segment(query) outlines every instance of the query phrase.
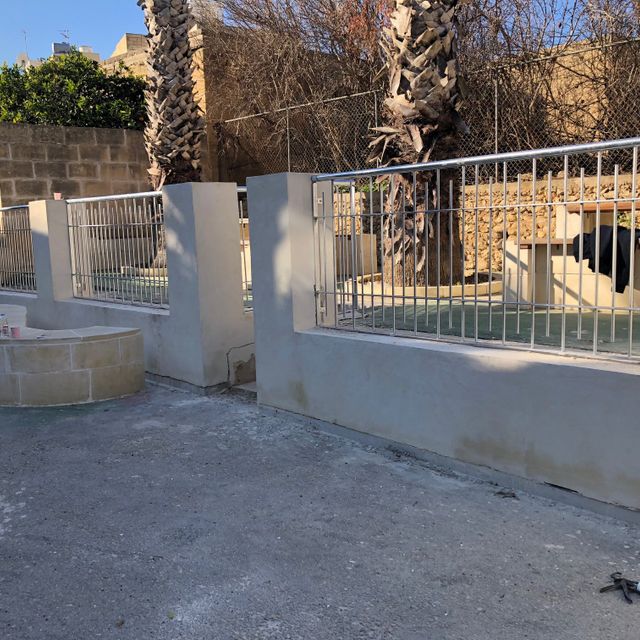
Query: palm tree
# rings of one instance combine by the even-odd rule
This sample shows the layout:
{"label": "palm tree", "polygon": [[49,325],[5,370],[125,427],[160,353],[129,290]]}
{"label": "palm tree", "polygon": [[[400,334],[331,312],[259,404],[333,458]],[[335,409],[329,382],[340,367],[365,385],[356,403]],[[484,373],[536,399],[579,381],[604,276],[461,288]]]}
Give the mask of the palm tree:
{"label": "palm tree", "polygon": [[[384,28],[381,42],[388,79],[388,96],[385,101],[385,126],[374,129],[375,137],[371,144],[370,160],[384,167],[454,157],[457,150],[457,135],[466,128],[459,113],[461,102],[456,49],[456,13],[461,0],[395,0],[388,26]],[[419,175],[419,189],[415,189],[412,174],[396,174],[388,183],[393,186],[388,199],[385,221],[384,279],[413,285],[414,280],[420,285],[462,280],[462,267],[457,208],[459,186],[454,175],[444,172],[440,177],[440,190],[433,171]],[[440,246],[440,270],[438,274],[436,258],[438,238]],[[427,263],[429,276],[426,284]]]}
{"label": "palm tree", "polygon": [[153,188],[158,190],[165,184],[199,181],[201,176],[201,142],[205,128],[204,118],[194,96],[193,63],[193,50],[189,35],[194,23],[189,0],[138,0],[138,5],[143,9],[149,34],[147,103],[148,121],[145,132],[145,143],[150,162],[149,172]]}

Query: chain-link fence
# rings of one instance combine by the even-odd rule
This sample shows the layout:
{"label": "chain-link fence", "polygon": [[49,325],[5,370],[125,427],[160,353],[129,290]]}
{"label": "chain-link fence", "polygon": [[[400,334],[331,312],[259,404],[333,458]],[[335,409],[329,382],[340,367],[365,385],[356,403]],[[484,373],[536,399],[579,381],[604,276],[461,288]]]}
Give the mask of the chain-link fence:
{"label": "chain-link fence", "polygon": [[336,167],[354,169],[366,163],[370,129],[380,124],[380,109],[381,93],[371,91],[249,116],[226,121],[220,125],[221,147],[221,159],[226,173],[230,176],[273,173],[285,171],[304,172],[333,171]]}
{"label": "chain-link fence", "polygon": [[[489,65],[467,72],[465,98],[462,113],[470,131],[460,138],[460,156],[473,156],[632,137],[640,132],[640,112],[635,106],[640,90],[640,41],[626,41],[597,46],[583,44],[529,60]],[[382,124],[384,91],[363,93],[230,120],[220,124],[220,159],[227,177],[242,182],[245,176],[283,171],[324,172],[352,170],[367,166],[368,148],[372,127]],[[614,154],[605,157],[603,170],[612,170],[618,159]]]}

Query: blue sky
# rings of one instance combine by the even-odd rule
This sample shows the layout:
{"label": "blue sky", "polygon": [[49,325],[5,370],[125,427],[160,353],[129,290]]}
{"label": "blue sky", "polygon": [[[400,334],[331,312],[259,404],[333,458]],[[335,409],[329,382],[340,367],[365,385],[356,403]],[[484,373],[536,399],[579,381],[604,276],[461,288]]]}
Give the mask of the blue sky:
{"label": "blue sky", "polygon": [[52,42],[64,40],[60,32],[66,30],[71,31],[71,42],[76,45],[90,45],[104,58],[111,54],[117,42],[125,32],[146,33],[142,11],[137,5],[136,0],[0,0],[0,64],[5,61],[12,64],[19,53],[25,50],[24,29],[27,33],[29,55],[33,58],[50,56]]}

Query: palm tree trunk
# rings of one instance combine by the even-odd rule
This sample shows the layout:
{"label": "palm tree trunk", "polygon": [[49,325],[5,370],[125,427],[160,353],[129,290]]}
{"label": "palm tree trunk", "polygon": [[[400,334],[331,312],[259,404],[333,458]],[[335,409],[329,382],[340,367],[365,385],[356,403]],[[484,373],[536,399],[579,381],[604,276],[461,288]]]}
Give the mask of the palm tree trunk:
{"label": "palm tree trunk", "polygon": [[[461,99],[458,81],[455,22],[458,0],[395,0],[394,10],[382,40],[389,85],[384,114],[385,126],[374,129],[376,136],[372,143],[370,160],[384,167],[424,162],[455,155],[457,134],[466,128],[459,114]],[[419,172],[415,174],[394,175],[386,207],[384,273],[385,281],[412,285],[460,283],[463,277],[462,251],[459,226],[459,186],[456,172]]]}

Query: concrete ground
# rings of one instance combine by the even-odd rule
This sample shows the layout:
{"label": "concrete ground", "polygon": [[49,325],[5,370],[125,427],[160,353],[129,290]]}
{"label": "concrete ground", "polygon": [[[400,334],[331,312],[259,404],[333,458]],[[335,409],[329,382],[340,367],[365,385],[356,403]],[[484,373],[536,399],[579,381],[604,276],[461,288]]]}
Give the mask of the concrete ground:
{"label": "concrete ground", "polygon": [[467,477],[442,474],[419,462],[321,432],[293,417],[262,411],[247,396],[232,394],[206,398],[153,386],[135,398],[86,407],[42,410],[0,410],[0,636],[3,640],[178,639],[360,639],[437,640],[590,639],[638,637],[640,604],[626,605],[619,594],[597,593],[615,569],[640,579],[640,531],[620,522],[518,492],[517,498],[496,496],[499,487]]}

